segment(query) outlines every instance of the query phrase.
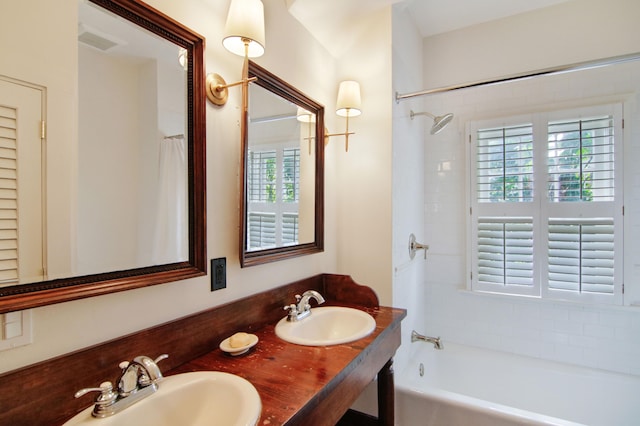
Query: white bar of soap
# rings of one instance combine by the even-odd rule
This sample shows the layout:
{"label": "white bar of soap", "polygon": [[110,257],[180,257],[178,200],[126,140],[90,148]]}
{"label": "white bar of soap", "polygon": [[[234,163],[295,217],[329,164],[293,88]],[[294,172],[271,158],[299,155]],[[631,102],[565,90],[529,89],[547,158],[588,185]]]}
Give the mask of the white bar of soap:
{"label": "white bar of soap", "polygon": [[249,334],[248,334],[244,332],[239,332],[232,335],[229,339],[229,346],[232,348],[236,348],[245,346],[249,344],[251,340]]}

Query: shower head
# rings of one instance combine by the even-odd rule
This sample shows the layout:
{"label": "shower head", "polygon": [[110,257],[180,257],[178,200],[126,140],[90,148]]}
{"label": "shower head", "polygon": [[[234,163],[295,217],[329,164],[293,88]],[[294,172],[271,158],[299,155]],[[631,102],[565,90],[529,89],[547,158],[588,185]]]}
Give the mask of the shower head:
{"label": "shower head", "polygon": [[453,118],[454,116],[451,112],[441,116],[435,116],[427,112],[420,112],[416,113],[411,110],[410,113],[410,118],[413,120],[416,115],[424,115],[428,116],[433,119],[434,122],[430,130],[430,134],[434,135],[438,133],[446,127]]}

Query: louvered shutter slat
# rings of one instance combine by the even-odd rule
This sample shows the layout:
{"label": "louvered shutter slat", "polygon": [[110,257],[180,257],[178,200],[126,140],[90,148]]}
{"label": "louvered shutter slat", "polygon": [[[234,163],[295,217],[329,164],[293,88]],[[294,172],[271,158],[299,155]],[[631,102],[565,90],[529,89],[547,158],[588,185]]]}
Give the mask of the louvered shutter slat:
{"label": "louvered shutter slat", "polygon": [[17,184],[17,111],[13,108],[3,106],[0,110],[0,240],[0,283],[6,284],[18,281],[18,222],[17,201],[18,197]]}

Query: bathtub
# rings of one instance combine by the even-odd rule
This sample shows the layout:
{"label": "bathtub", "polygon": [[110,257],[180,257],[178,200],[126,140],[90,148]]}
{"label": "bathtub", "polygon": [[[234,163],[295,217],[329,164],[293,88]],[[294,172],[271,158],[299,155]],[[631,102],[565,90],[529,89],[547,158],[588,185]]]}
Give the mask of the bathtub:
{"label": "bathtub", "polygon": [[[401,426],[467,426],[558,425],[621,426],[640,425],[640,376],[625,375],[455,344],[444,341],[444,350],[437,351],[432,345],[419,342],[411,345],[418,345],[405,368],[396,377],[396,425]],[[423,367],[423,376],[419,375],[421,363]]]}

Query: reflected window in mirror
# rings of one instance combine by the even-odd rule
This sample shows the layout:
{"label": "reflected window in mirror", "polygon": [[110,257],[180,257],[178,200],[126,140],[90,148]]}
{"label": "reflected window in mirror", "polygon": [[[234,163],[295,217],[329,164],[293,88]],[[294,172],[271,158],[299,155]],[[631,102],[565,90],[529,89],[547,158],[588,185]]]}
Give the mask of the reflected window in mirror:
{"label": "reflected window in mirror", "polygon": [[324,143],[316,144],[316,134],[323,140],[323,107],[295,88],[264,69],[251,62],[249,66],[250,77],[258,77],[257,81],[249,86],[249,97],[246,139],[243,145],[244,187],[242,215],[243,231],[241,235],[241,260],[243,266],[248,266],[323,251],[323,195]]}

